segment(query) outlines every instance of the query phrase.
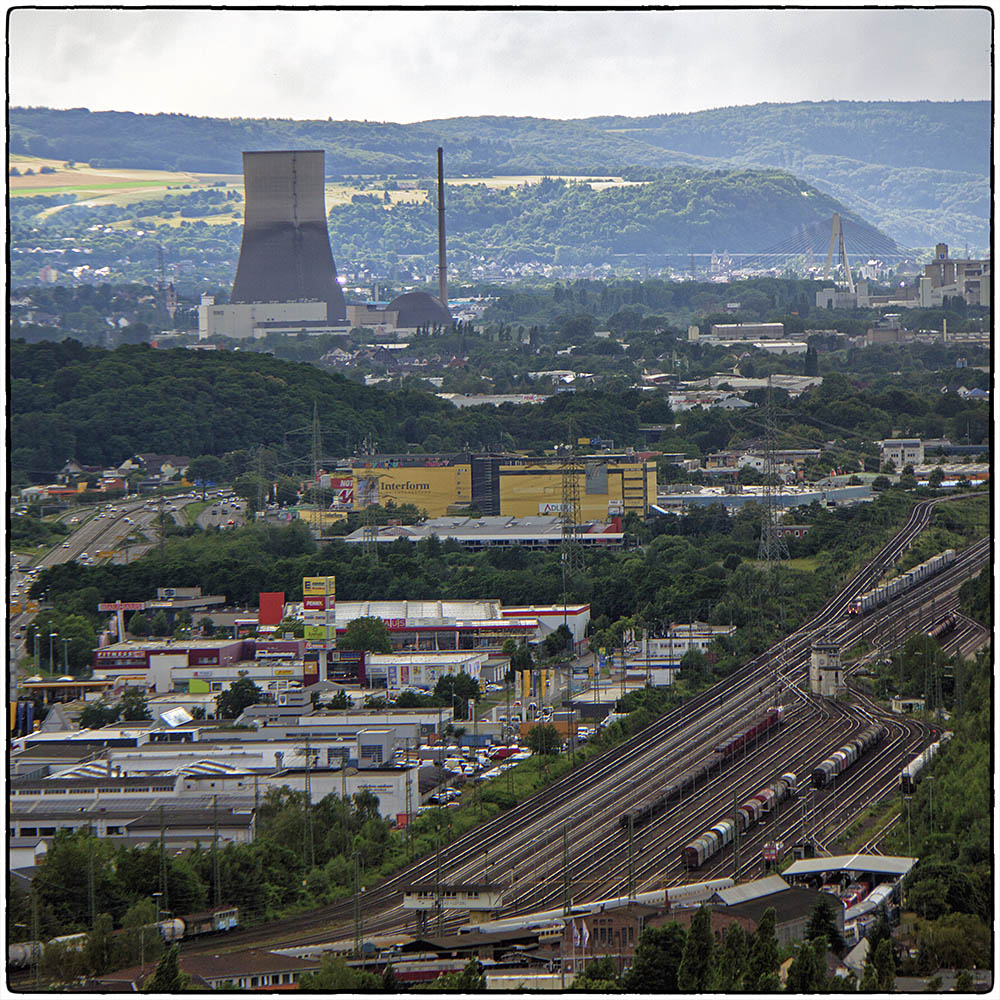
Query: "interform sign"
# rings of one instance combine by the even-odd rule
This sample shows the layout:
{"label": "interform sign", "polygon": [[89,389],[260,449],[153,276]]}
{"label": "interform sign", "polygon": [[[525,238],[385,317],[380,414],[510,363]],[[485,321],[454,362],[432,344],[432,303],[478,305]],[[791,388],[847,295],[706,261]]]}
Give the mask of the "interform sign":
{"label": "interform sign", "polygon": [[143,611],[146,607],[146,602],[117,602],[99,603],[98,610],[103,612],[110,611]]}

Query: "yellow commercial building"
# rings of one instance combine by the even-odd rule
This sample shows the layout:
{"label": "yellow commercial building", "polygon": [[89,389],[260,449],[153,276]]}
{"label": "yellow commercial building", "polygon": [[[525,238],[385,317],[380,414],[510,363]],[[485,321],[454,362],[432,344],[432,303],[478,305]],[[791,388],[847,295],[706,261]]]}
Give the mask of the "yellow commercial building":
{"label": "yellow commercial building", "polygon": [[[478,504],[484,513],[520,517],[562,513],[563,498],[563,466],[555,460],[498,460],[489,476],[477,478],[474,490],[473,466],[468,461],[438,466],[396,466],[356,467],[329,480],[334,497],[347,508],[362,509],[374,503],[411,503],[432,518],[446,515],[462,505]],[[581,521],[603,521],[610,517],[632,513],[642,516],[656,499],[656,462],[599,457],[580,457],[576,470]]]}
{"label": "yellow commercial building", "polygon": [[[610,517],[632,513],[642,516],[656,499],[656,468],[653,462],[623,462],[586,458],[578,462],[576,472],[581,521],[602,521]],[[500,515],[521,517],[563,513],[563,466],[556,462],[540,462],[500,466]]]}
{"label": "yellow commercial building", "polygon": [[354,507],[359,509],[374,503],[385,505],[390,498],[396,505],[409,503],[426,512],[429,517],[444,516],[452,505],[467,505],[472,503],[472,482],[471,465],[466,463],[446,466],[428,466],[357,468],[351,469],[351,477],[354,481]]}

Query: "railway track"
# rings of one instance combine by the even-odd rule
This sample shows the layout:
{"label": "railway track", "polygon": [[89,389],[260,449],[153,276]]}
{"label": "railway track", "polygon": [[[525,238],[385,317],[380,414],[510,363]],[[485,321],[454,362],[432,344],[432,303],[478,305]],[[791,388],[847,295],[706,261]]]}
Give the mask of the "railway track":
{"label": "railway track", "polygon": [[[847,602],[857,593],[870,587],[886,566],[896,561],[928,523],[935,507],[950,497],[916,503],[904,527],[810,619],[781,642],[613,750],[580,766],[531,798],[442,848],[439,855],[421,859],[362,894],[366,933],[401,926],[407,919],[399,904],[403,886],[440,877],[444,881],[479,881],[503,871],[514,877],[513,909],[538,908],[562,896],[562,882],[553,876],[563,863],[562,826],[573,830],[573,880],[581,895],[614,895],[627,879],[627,856],[623,857],[618,815],[651,795],[670,773],[707,752],[713,740],[764,706],[766,691],[781,692],[792,711],[788,721],[805,715],[811,700],[802,689],[811,641],[822,633],[844,644],[871,633],[878,622],[846,621]],[[715,791],[710,784],[686,802],[693,811],[686,820],[653,823],[652,854],[642,851],[635,884],[661,885],[686,879],[668,859],[732,803],[732,783],[752,794],[777,769],[777,754],[768,757],[768,746],[806,767],[823,758],[863,722],[864,711],[846,720],[827,712],[827,722],[803,736],[799,723],[742,759]],[[182,941],[184,952],[232,950],[266,942],[271,946],[317,943],[349,935],[355,902],[351,899],[269,924],[228,933],[225,942]],[[871,771],[872,762],[859,762],[841,785],[817,797],[807,818],[813,826],[885,787],[885,776],[916,741],[908,723],[893,723],[898,729],[875,759],[891,759],[882,772]],[[987,538],[976,556],[968,555],[976,546],[961,552],[947,572],[950,579],[962,582],[976,558],[984,563],[990,546]],[[919,617],[918,593],[947,594],[935,577],[900,598],[900,607]],[[520,894],[517,883],[529,869],[540,888]],[[727,850],[716,865],[699,871],[699,878],[709,877],[729,864]],[[750,829],[743,839],[748,855],[765,832]],[[606,827],[617,828],[617,853]],[[790,830],[798,820],[773,825]],[[824,733],[829,737],[822,750],[817,746]],[[451,928],[457,919],[442,922]]]}

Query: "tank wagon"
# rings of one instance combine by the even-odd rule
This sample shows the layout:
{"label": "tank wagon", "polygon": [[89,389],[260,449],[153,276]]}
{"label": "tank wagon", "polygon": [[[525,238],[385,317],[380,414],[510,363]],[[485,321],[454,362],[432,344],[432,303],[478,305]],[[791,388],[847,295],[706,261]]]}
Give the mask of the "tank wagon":
{"label": "tank wagon", "polygon": [[886,582],[860,595],[849,602],[847,610],[849,615],[861,614],[889,601],[944,569],[955,560],[956,554],[953,549],[947,549],[941,553]]}
{"label": "tank wagon", "polygon": [[635,810],[621,814],[619,821],[621,828],[627,832],[631,820],[633,829],[638,829],[665,812],[667,808],[706,780],[748,745],[782,724],[784,712],[782,705],[769,709],[743,730],[726,738],[714,748],[711,754],[694,767],[684,772],[669,783],[660,795]]}
{"label": "tank wagon", "polygon": [[868,727],[811,770],[810,776],[813,787],[822,788],[829,784],[834,777],[846,771],[882,741],[888,733],[886,727],[880,723]]}
{"label": "tank wagon", "polygon": [[735,818],[726,818],[702,834],[683,849],[681,859],[689,869],[699,867],[734,840],[737,825],[740,833],[745,832],[765,815],[773,811],[777,805],[797,793],[797,779],[794,773],[788,772],[753,795],[737,809]]}
{"label": "tank wagon", "polygon": [[900,775],[900,789],[905,794],[912,794],[916,789],[924,768],[937,754],[943,745],[951,740],[953,733],[945,732],[938,741],[932,743],[903,768]]}
{"label": "tank wagon", "polygon": [[938,623],[928,630],[927,635],[932,638],[939,639],[954,629],[957,623],[957,615],[953,613],[941,619]]}

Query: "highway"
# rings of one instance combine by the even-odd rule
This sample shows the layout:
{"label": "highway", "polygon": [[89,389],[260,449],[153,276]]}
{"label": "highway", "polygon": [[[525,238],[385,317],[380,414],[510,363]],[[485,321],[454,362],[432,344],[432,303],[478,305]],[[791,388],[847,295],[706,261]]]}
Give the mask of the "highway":
{"label": "highway", "polygon": [[[812,698],[804,691],[810,643],[822,635],[849,649],[862,636],[873,637],[884,615],[859,619],[845,615],[849,599],[870,587],[884,566],[894,564],[928,522],[939,499],[916,504],[905,527],[812,618],[778,645],[613,750],[586,763],[526,801],[441,849],[440,872],[436,858],[426,858],[364,892],[362,903],[368,933],[402,927],[413,917],[400,908],[401,887],[417,881],[481,882],[487,877],[510,887],[504,913],[527,912],[562,902],[566,829],[571,895],[577,900],[624,894],[628,884],[628,842],[617,821],[620,814],[654,795],[671,776],[703,758],[723,735],[739,730],[768,704],[779,698],[787,705],[788,719],[782,732],[765,740],[684,802],[649,824],[633,842],[631,868],[638,891],[692,880],[679,861],[683,845],[732,811],[734,791],[740,802],[784,771],[798,768],[801,777],[880,713],[862,700],[849,707]],[[773,829],[761,825],[747,831],[741,853],[740,875],[756,870],[764,836],[788,837],[803,825],[816,835],[832,837],[866,805],[892,791],[900,769],[921,743],[919,729],[911,720],[890,716],[884,743],[828,787],[805,797],[806,806],[781,813]],[[227,935],[225,948],[260,942],[306,945],[349,936],[353,902],[347,901],[268,925]],[[951,568],[894,601],[892,615],[916,623],[956,602],[957,586],[989,560],[989,538],[961,553]],[[728,848],[698,871],[697,880],[733,871],[732,848]],[[184,950],[196,951],[203,945],[185,940]],[[442,924],[452,930],[460,919],[447,917]]]}
{"label": "highway", "polygon": [[[8,602],[24,604],[34,576],[41,570],[75,560],[86,559],[99,563],[97,552],[114,551],[113,562],[122,562],[136,558],[154,545],[158,536],[156,523],[160,506],[147,506],[148,498],[114,501],[90,507],[73,508],[62,517],[75,529],[68,537],[34,562],[24,555],[12,555],[10,565]],[[9,700],[16,700],[19,661],[25,656],[24,633],[34,616],[34,612],[23,610],[10,616],[8,634],[8,674]],[[194,499],[186,497],[164,499],[164,510],[174,516],[178,523],[186,523],[180,510]],[[78,526],[72,522],[79,518]]]}

